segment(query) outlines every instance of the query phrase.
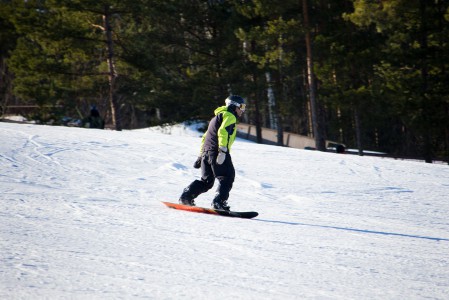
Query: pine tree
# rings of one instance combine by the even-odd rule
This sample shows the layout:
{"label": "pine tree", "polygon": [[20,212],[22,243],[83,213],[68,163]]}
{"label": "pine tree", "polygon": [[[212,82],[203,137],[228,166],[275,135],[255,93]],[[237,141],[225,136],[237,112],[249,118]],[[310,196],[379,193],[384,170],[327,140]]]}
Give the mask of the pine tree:
{"label": "pine tree", "polygon": [[396,0],[385,3],[380,3],[361,1],[354,1],[355,12],[349,16],[352,21],[361,26],[374,26],[385,38],[385,42],[382,46],[383,58],[376,66],[376,73],[383,82],[382,87],[385,91],[384,95],[391,103],[390,110],[399,117],[403,125],[402,134],[405,138],[406,149],[401,152],[413,155],[423,155],[427,163],[432,161],[433,157],[447,153],[447,144],[448,116],[447,89],[442,87],[442,83],[447,77],[447,55],[449,23],[443,19],[449,4],[445,1],[437,1],[430,3],[424,0],[405,1],[401,0]]}

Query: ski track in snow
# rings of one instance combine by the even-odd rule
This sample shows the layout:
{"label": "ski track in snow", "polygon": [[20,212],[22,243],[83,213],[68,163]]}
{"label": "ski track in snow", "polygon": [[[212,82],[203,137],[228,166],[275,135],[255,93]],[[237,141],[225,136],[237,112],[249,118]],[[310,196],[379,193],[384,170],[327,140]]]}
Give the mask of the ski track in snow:
{"label": "ski track in snow", "polygon": [[[192,166],[199,148],[200,134],[181,127],[117,132],[72,128],[0,123],[0,136],[4,142],[0,146],[0,298],[5,299],[255,299],[446,299],[449,294],[449,170],[448,166],[325,153],[253,144],[239,140],[233,146],[233,161],[236,167],[236,179],[229,201],[233,210],[258,210],[259,216],[252,221],[168,210],[160,201],[176,202],[183,188],[200,175]],[[213,190],[195,200],[199,206],[209,206]]]}

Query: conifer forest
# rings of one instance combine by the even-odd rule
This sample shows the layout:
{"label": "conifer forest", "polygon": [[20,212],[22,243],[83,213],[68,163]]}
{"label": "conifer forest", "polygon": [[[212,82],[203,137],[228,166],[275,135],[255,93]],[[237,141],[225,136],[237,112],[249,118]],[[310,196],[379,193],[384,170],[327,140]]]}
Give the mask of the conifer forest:
{"label": "conifer forest", "polygon": [[224,104],[224,99],[231,94],[239,94],[247,100],[247,108],[242,122],[262,127],[309,136],[315,139],[317,149],[324,151],[328,140],[344,144],[350,148],[385,152],[392,156],[418,158],[429,162],[449,159],[449,0],[115,0],[0,0],[0,115],[26,108],[27,118],[58,123],[64,117],[81,118],[88,114],[91,105],[96,105],[109,128],[119,130],[192,120],[210,120],[215,108]]}

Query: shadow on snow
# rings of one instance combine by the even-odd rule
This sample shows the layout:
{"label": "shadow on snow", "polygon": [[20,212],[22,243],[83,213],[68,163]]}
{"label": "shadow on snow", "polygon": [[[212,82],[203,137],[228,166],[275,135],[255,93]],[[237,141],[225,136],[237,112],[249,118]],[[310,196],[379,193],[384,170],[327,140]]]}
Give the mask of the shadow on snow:
{"label": "shadow on snow", "polygon": [[289,222],[273,220],[255,219],[253,220],[256,221],[274,223],[290,225],[304,226],[324,228],[328,228],[332,229],[363,233],[383,235],[404,237],[413,238],[423,239],[435,241],[449,241],[449,238],[442,238],[423,236],[407,234],[395,233],[369,230],[350,228],[333,226],[302,223],[294,222]]}

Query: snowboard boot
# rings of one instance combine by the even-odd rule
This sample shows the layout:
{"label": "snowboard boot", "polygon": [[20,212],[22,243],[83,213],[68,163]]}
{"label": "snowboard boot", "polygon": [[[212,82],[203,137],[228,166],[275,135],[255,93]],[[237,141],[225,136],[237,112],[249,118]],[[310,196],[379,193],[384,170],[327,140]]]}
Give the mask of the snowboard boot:
{"label": "snowboard boot", "polygon": [[227,203],[227,200],[223,200],[219,195],[220,194],[217,194],[212,203],[212,208],[221,210],[230,211],[230,207]]}
{"label": "snowboard boot", "polygon": [[194,198],[191,194],[189,188],[185,188],[183,192],[179,199],[179,203],[185,205],[191,206],[195,206]]}

